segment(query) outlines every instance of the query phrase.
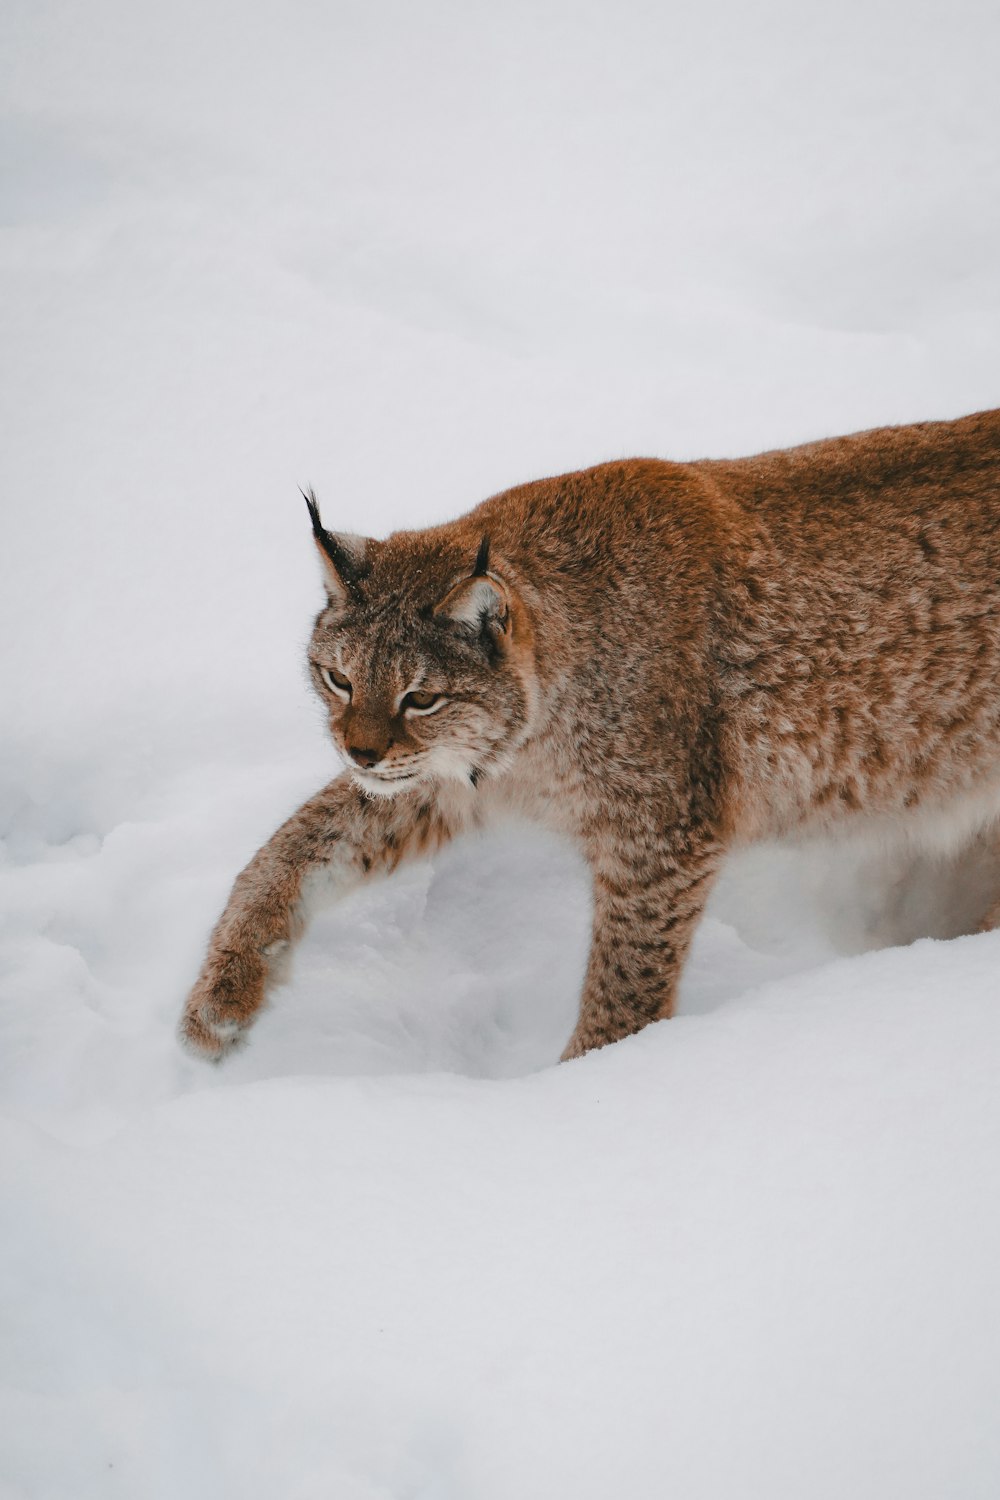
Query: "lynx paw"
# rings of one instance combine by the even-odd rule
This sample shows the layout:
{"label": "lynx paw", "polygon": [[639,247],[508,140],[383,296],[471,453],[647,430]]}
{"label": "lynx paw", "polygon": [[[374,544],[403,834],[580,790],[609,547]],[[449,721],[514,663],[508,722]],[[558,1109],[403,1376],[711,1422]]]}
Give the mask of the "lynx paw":
{"label": "lynx paw", "polygon": [[563,1062],[581,1057],[592,1051],[606,1047],[634,1034],[658,1018],[653,1016],[620,1012],[616,1015],[599,1016],[580,1020],[560,1058]]}
{"label": "lynx paw", "polygon": [[579,1026],[570,1039],[560,1058],[561,1063],[584,1056],[589,1052],[609,1044],[617,1038],[588,1030],[582,1032]]}
{"label": "lynx paw", "polygon": [[178,1029],[178,1037],[184,1049],[193,1055],[212,1061],[218,1061],[237,1045],[242,1035],[242,1028],[231,1024],[216,1024],[207,1022],[197,1015],[186,1011]]}
{"label": "lynx paw", "polygon": [[231,975],[223,973],[211,978],[201,976],[191,991],[178,1030],[180,1043],[193,1055],[218,1062],[239,1044],[263,1002],[263,988],[260,983],[236,986]]}

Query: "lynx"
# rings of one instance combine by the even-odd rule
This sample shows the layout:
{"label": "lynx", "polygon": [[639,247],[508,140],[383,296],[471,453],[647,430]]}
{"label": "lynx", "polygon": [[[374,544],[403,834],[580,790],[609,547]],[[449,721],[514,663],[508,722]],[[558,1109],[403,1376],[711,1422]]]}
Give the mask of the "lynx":
{"label": "lynx", "polygon": [[325,530],[313,495],[306,496],[327,593],[307,650],[312,680],[348,768],[289,818],[238,876],[183,1014],[181,1037],[195,1052],[218,1059],[241,1038],[282,976],[312,904],[514,809],[576,839],[593,873],[593,936],[578,1022],[562,1057],[571,1059],[670,1016],[692,935],[726,851],[755,840],[822,833],[855,824],[972,834],[1000,814],[1000,410],[950,421],[883,429],[734,461],[625,460],[523,485],[494,497],[454,522],[377,541]]}

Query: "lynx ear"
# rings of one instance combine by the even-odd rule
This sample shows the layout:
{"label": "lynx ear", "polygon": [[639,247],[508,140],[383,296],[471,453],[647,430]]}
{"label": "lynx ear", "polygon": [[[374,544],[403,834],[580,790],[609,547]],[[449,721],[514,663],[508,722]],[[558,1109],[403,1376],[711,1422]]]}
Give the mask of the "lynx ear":
{"label": "lynx ear", "polygon": [[434,615],[479,632],[506,634],[510,626],[509,601],[506,590],[499,578],[487,571],[489,555],[489,537],[483,536],[471,574],[454,585],[441,601],[435,606]]}
{"label": "lynx ear", "polygon": [[332,600],[344,601],[358,594],[357,586],[370,570],[366,556],[367,539],[351,533],[332,533],[323,527],[315,495],[311,489],[308,493],[300,490],[306,502],[312,525],[314,539],[320,555],[325,585]]}

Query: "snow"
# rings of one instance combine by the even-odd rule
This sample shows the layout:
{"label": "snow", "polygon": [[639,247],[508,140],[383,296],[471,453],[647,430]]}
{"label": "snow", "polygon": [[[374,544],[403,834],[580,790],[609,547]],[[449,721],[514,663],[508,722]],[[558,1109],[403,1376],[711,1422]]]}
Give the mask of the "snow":
{"label": "snow", "polygon": [[577,855],[538,830],[513,826],[372,886],[315,922],[295,970],[242,1053],[213,1070],[177,1051],[176,1017],[234,873],[281,819],[337,769],[305,685],[302,650],[320,591],[298,484],[314,484],[330,525],[371,534],[448,518],[507,484],[615,456],[732,454],[887,422],[956,415],[1000,401],[1000,112],[994,80],[1000,18],[984,3],[709,6],[307,4],[12,0],[0,24],[5,545],[0,551],[0,994],[0,1296],[0,1495],[15,1497],[475,1500],[587,1497],[994,1497],[1000,1488],[999,934],[969,936],[1000,883],[1000,856],[986,844],[936,864],[873,849],[757,849],[730,867],[699,933],[677,1020],[561,1068],[585,959],[589,892]]}

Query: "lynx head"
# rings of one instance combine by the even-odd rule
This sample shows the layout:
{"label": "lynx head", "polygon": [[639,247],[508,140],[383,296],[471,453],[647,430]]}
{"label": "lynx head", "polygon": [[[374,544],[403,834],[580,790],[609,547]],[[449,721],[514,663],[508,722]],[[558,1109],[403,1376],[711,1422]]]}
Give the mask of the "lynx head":
{"label": "lynx head", "polygon": [[493,566],[488,537],[468,545],[456,539],[453,526],[422,533],[398,533],[382,542],[325,530],[312,492],[306,497],[329,600],[316,620],[309,648],[310,676],[327,710],[332,738],[348,759],[356,781],[370,794],[390,796],[429,781],[455,778],[468,785],[497,772],[530,731],[538,694],[529,614],[499,562]]}

